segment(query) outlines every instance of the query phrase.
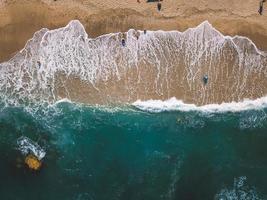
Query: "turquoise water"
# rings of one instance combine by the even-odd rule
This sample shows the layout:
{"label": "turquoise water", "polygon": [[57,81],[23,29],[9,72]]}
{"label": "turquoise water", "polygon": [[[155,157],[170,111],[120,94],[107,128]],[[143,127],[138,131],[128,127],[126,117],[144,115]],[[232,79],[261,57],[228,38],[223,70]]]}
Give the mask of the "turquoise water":
{"label": "turquoise water", "polygon": [[[0,111],[0,199],[9,200],[39,199],[44,200],[53,199],[76,200],[113,200],[117,199],[128,200],[138,200],[177,199],[181,200],[238,199],[267,199],[267,109],[246,111],[235,113],[207,114],[199,112],[167,112],[154,114],[137,110],[133,108],[108,109],[80,106],[69,103],[62,103],[50,108],[40,108],[34,115],[22,108],[9,107]],[[29,171],[23,164],[23,157],[17,147],[16,140],[23,135],[35,141],[47,151],[42,169],[38,172]]]}

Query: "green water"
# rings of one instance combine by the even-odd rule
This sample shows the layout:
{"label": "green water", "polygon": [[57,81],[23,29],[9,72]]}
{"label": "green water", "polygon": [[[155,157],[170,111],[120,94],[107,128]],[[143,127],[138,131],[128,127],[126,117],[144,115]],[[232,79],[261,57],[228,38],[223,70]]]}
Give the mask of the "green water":
{"label": "green water", "polygon": [[[198,112],[167,112],[155,114],[143,112],[134,109],[124,108],[115,110],[80,106],[67,103],[62,103],[53,108],[42,108],[33,115],[22,108],[6,108],[1,110],[0,115],[0,200],[25,200],[34,199],[47,200],[51,199],[78,200],[113,200],[117,199],[126,200],[143,200],[174,199],[180,200],[239,199],[267,199],[267,109],[263,110],[245,111],[237,113],[206,114]],[[35,141],[46,150],[46,155],[42,169],[38,172],[32,172],[23,165],[23,157],[17,149],[16,140],[23,135]]]}

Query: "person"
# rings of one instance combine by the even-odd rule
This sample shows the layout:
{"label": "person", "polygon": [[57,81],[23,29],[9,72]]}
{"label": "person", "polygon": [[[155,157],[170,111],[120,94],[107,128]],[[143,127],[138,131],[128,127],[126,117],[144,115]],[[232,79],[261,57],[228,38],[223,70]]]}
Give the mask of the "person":
{"label": "person", "polygon": [[258,11],[261,16],[263,12],[263,3],[267,0],[261,0],[260,2],[260,6]]}
{"label": "person", "polygon": [[162,10],[161,9],[161,3],[159,1],[157,5],[158,11]]}
{"label": "person", "polygon": [[122,42],[122,46],[125,46],[126,44],[124,37],[121,42]]}
{"label": "person", "polygon": [[147,32],[147,30],[144,30],[144,34],[148,33]]}
{"label": "person", "polygon": [[206,75],[203,76],[203,81],[205,85],[208,83],[208,76]]}
{"label": "person", "polygon": [[39,61],[37,61],[38,66],[40,69],[41,65],[41,62]]}

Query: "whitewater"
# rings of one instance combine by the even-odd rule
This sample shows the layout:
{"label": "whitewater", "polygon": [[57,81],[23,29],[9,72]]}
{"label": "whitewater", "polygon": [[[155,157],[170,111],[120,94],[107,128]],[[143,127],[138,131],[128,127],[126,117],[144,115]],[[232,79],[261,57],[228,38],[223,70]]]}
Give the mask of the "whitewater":
{"label": "whitewater", "polygon": [[[66,98],[74,102],[95,105],[99,104],[106,105],[133,103],[137,101],[157,100],[164,101],[173,98],[180,100],[187,104],[194,104],[198,106],[236,102],[239,102],[261,98],[261,102],[266,100],[267,88],[267,57],[266,52],[260,51],[250,39],[238,36],[232,37],[223,35],[218,31],[207,21],[194,28],[190,28],[184,32],[174,31],[149,31],[145,32],[132,29],[125,33],[113,33],[90,39],[79,21],[73,20],[65,27],[53,30],[43,29],[35,33],[32,39],[28,41],[24,48],[9,61],[0,64],[0,97],[6,105],[16,105],[51,104]],[[203,84],[203,76],[209,77],[208,85]],[[121,45],[124,38],[126,45]]]}

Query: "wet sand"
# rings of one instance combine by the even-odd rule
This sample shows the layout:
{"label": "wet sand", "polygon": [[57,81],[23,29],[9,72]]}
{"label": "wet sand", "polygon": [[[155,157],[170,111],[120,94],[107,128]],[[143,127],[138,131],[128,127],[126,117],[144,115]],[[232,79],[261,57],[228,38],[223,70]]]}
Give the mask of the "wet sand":
{"label": "wet sand", "polygon": [[[26,47],[11,60],[0,65],[0,90],[8,100],[37,102],[44,101],[52,103],[66,97],[72,101],[93,104],[106,104],[131,103],[139,100],[159,99],[164,100],[174,97],[188,103],[199,105],[237,101],[241,101],[248,98],[253,99],[266,96],[267,92],[267,56],[266,52],[259,51],[249,39],[242,37],[225,37],[215,29],[207,21],[194,28],[189,29],[182,33],[175,31],[137,31],[132,29],[125,33],[108,34],[94,39],[88,38],[83,25],[79,21],[73,20],[66,27],[50,31],[43,29],[35,34],[32,40],[28,42]],[[207,75],[208,79],[206,84],[202,79]],[[121,44],[122,38],[124,38],[126,45]]]}
{"label": "wet sand", "polygon": [[[0,61],[5,61],[12,57],[15,53],[23,48],[27,40],[31,38],[34,33],[44,27],[51,29],[64,26],[72,19],[79,19],[83,24],[90,37],[95,37],[105,33],[125,31],[131,28],[137,29],[160,30],[176,30],[183,31],[189,27],[193,27],[201,23],[202,21],[207,20],[218,30],[227,35],[239,35],[246,36],[252,39],[260,49],[267,50],[267,14],[265,11],[261,17],[258,13],[259,2],[254,0],[249,0],[245,2],[240,0],[233,1],[229,0],[222,1],[216,0],[195,0],[191,1],[181,0],[164,0],[162,3],[162,10],[158,13],[155,3],[147,3],[143,0],[138,3],[134,0],[112,0],[108,1],[100,0],[56,0],[0,0]],[[267,4],[263,6],[267,7]]]}

